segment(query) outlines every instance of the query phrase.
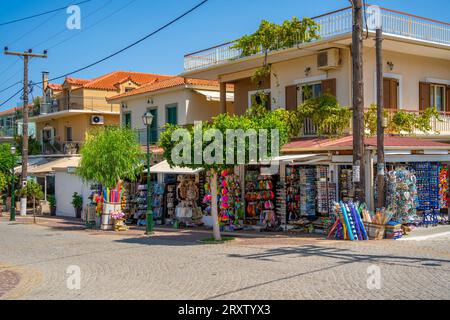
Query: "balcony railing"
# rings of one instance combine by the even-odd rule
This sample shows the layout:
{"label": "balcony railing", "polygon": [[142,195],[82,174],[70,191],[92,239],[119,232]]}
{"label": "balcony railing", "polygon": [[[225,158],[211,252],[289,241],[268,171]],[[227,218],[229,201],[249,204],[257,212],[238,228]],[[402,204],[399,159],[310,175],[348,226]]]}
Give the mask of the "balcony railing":
{"label": "balcony railing", "polygon": [[70,110],[79,110],[97,112],[120,112],[120,106],[117,104],[112,104],[107,102],[105,98],[101,97],[79,96],[73,96],[67,97],[56,99],[52,99],[52,101],[48,103],[41,103],[40,108],[40,114],[43,115],[58,112]]}
{"label": "balcony railing", "polygon": [[72,155],[79,154],[82,146],[83,142],[77,141],[54,141],[52,142],[48,141],[43,143],[42,148],[42,153],[48,155],[59,154]]}
{"label": "balcony railing", "polygon": [[[383,31],[386,34],[403,37],[415,40],[431,42],[446,45],[450,45],[450,24],[401,12],[384,8],[381,8],[381,12]],[[232,48],[235,42],[228,43],[193,53],[185,55],[184,60],[184,71],[190,71],[197,70],[225,62],[241,58],[241,51],[237,49]],[[320,26],[320,33],[321,39],[325,39],[351,33],[352,29],[352,11],[351,6],[343,9],[339,10],[313,18]],[[300,43],[294,39],[294,47]],[[275,50],[288,49],[283,47]],[[369,25],[369,31],[373,31]]]}

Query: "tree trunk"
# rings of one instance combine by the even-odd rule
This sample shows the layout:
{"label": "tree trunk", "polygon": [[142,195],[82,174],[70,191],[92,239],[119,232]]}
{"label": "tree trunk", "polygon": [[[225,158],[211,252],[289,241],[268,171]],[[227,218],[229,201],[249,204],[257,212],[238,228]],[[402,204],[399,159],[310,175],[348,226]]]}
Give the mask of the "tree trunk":
{"label": "tree trunk", "polygon": [[211,173],[211,214],[213,225],[213,229],[214,239],[217,241],[221,241],[220,226],[219,228],[218,214],[217,187],[217,183],[218,177],[217,172],[213,171]]}

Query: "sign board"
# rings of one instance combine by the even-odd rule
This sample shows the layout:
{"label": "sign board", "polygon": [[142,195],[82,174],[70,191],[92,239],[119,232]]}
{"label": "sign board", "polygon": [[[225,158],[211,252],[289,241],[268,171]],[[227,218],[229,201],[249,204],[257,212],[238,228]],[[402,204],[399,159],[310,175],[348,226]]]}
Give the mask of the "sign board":
{"label": "sign board", "polygon": [[76,169],[78,168],[74,167],[67,167],[67,173],[70,174],[74,174],[76,173]]}

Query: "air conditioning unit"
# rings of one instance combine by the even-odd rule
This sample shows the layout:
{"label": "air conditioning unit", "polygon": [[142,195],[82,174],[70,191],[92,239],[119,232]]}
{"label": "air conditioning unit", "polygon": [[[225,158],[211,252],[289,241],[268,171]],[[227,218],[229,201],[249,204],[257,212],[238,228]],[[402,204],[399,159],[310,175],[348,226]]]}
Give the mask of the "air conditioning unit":
{"label": "air conditioning unit", "polygon": [[102,116],[95,115],[91,117],[91,124],[94,125],[103,125],[104,123],[104,117]]}
{"label": "air conditioning unit", "polygon": [[337,48],[334,48],[322,51],[317,54],[317,68],[320,70],[327,70],[334,69],[339,67],[341,63],[340,58],[340,50]]}

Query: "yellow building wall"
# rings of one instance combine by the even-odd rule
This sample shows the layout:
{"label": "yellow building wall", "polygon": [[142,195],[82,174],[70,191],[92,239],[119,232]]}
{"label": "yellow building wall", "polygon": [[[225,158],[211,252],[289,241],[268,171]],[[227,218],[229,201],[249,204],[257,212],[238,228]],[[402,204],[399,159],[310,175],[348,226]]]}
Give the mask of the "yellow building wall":
{"label": "yellow building wall", "polygon": [[[36,122],[36,127],[38,139],[40,142],[42,135],[42,131],[44,127],[51,127],[55,128],[55,141],[64,142],[66,141],[66,134],[65,127],[72,127],[72,140],[76,142],[81,142],[85,140],[86,133],[90,130],[99,127],[99,125],[91,125],[91,118],[93,114],[79,114],[55,119],[51,120],[47,120]],[[104,119],[104,126],[113,125],[119,125],[119,115],[103,115]]]}
{"label": "yellow building wall", "polygon": [[[383,71],[387,77],[397,77],[400,79],[399,98],[399,107],[403,109],[412,110],[419,110],[419,82],[425,82],[428,78],[442,80],[450,82],[450,61],[402,53],[387,51],[383,51]],[[364,77],[365,105],[369,107],[371,103],[376,103],[376,89],[375,85],[376,77],[376,61],[375,48],[364,48]],[[386,62],[392,62],[394,65],[393,70],[391,70]]]}

